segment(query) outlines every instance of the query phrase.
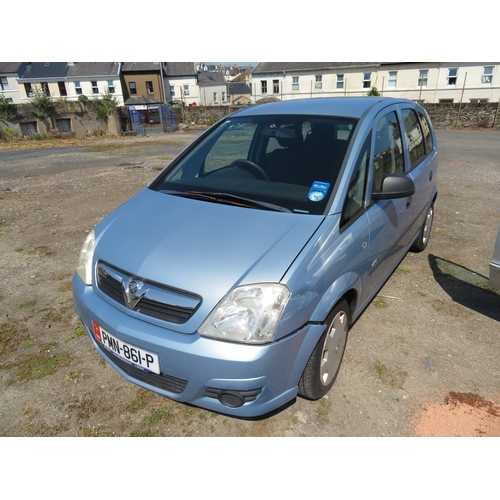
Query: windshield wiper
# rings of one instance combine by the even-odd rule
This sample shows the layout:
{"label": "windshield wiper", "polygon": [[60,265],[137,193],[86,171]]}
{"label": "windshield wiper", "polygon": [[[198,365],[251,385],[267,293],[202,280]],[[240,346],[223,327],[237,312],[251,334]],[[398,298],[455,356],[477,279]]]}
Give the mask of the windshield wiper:
{"label": "windshield wiper", "polygon": [[219,203],[229,204],[246,208],[258,208],[289,213],[293,213],[289,209],[273,204],[269,203],[246,198],[227,193],[196,191],[190,191],[182,192],[167,190],[162,190],[161,192],[174,195]]}

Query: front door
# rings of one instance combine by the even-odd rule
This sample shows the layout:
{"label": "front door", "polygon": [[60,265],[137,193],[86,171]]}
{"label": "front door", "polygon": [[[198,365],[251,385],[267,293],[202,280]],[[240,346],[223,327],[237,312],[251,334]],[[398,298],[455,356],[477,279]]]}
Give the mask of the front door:
{"label": "front door", "polygon": [[[382,282],[386,280],[400,259],[412,236],[410,229],[412,220],[412,197],[406,198],[374,201],[367,211],[370,227],[369,251],[370,255],[370,269],[367,281],[369,295]],[[373,138],[373,151],[371,167],[371,191],[379,191],[386,176],[392,174],[407,175],[403,145],[402,129],[396,107],[392,105],[379,114],[374,121]]]}

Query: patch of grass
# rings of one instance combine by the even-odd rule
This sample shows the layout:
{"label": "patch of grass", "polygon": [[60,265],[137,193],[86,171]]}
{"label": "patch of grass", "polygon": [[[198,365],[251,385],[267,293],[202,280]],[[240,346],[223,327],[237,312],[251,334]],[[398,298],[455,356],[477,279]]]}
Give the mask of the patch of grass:
{"label": "patch of grass", "polygon": [[63,317],[64,313],[68,310],[68,306],[61,306],[58,311],[54,309],[50,309],[46,312],[42,318],[45,322],[59,322],[63,321]]}
{"label": "patch of grass", "polygon": [[32,348],[34,344],[32,342],[28,341],[23,343],[23,349],[28,349]]}
{"label": "patch of grass", "polygon": [[320,399],[317,404],[318,405],[315,411],[316,416],[324,423],[328,423],[330,419],[330,406],[327,399],[325,397],[321,399]]}
{"label": "patch of grass", "polygon": [[33,254],[44,254],[45,256],[49,256],[54,255],[54,252],[50,250],[51,249],[47,246],[38,246],[36,247],[28,252],[28,253]]}
{"label": "patch of grass", "polygon": [[42,352],[47,352],[51,350],[51,349],[57,345],[56,342],[49,342],[51,343],[44,344],[40,347],[39,351]]}
{"label": "patch of grass", "polygon": [[152,426],[158,423],[169,416],[169,412],[164,410],[159,409],[154,412],[147,420],[148,425]]}
{"label": "patch of grass", "polygon": [[20,248],[17,248],[13,251],[17,252],[21,252],[25,249],[18,247]]}
{"label": "patch of grass", "polygon": [[62,353],[50,355],[46,353],[29,356],[17,362],[17,375],[18,379],[25,382],[33,380],[40,379],[53,374],[61,368],[70,364],[73,359],[68,353]]}
{"label": "patch of grass", "polygon": [[418,294],[423,297],[426,297],[427,296],[426,293],[419,291]]}
{"label": "patch of grass", "polygon": [[8,352],[11,352],[15,349],[24,341],[28,339],[28,335],[21,335],[26,333],[27,329],[19,328],[18,321],[14,320],[8,320],[0,325],[0,356]]}
{"label": "patch of grass", "polygon": [[20,304],[18,307],[21,309],[25,309],[31,307],[32,307],[36,304],[36,300],[31,300]]}
{"label": "patch of grass", "polygon": [[406,269],[402,268],[397,268],[395,272],[395,274],[402,274],[402,275],[411,273],[411,270]]}
{"label": "patch of grass", "polygon": [[147,403],[149,399],[150,399],[155,395],[150,391],[143,389],[139,389],[136,398],[128,405],[127,410],[131,413],[135,413],[145,408]]}
{"label": "patch of grass", "polygon": [[376,299],[373,301],[373,305],[377,308],[387,308],[388,306],[387,302],[386,302],[382,299]]}
{"label": "patch of grass", "polygon": [[86,332],[84,328],[82,327],[78,327],[74,329],[74,335],[78,337],[85,336],[86,336]]}
{"label": "patch of grass", "polygon": [[71,291],[72,287],[71,281],[65,281],[58,287],[58,291],[60,292],[64,292]]}
{"label": "patch of grass", "polygon": [[374,366],[376,371],[378,375],[381,379],[385,377],[387,374],[387,370],[388,372],[386,365],[381,363],[378,361],[377,361]]}
{"label": "patch of grass", "polygon": [[142,431],[134,431],[129,434],[130,437],[156,437],[158,436],[158,432],[153,432],[150,430],[144,430]]}

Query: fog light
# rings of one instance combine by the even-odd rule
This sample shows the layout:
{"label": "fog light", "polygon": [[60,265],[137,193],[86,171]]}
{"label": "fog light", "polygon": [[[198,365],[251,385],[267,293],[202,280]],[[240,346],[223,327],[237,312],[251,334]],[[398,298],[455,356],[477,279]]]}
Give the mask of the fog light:
{"label": "fog light", "polygon": [[231,392],[225,391],[218,394],[218,400],[224,405],[230,408],[236,408],[241,407],[244,403],[244,398],[240,394],[236,392]]}

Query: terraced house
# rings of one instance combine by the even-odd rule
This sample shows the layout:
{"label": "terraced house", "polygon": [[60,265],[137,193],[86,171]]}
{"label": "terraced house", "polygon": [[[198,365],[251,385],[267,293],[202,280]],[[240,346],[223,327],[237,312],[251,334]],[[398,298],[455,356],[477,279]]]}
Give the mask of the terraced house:
{"label": "terraced house", "polygon": [[382,96],[405,98],[424,103],[498,102],[500,95],[500,62],[494,62],[343,62],[270,62],[258,64],[252,71],[252,101],[257,102],[262,99],[273,100],[288,100],[312,97],[360,96],[366,95],[374,86]]}

